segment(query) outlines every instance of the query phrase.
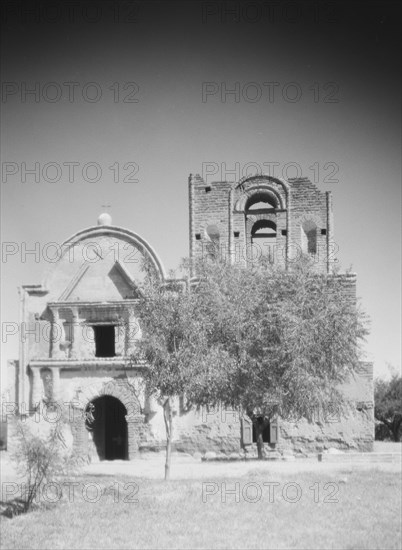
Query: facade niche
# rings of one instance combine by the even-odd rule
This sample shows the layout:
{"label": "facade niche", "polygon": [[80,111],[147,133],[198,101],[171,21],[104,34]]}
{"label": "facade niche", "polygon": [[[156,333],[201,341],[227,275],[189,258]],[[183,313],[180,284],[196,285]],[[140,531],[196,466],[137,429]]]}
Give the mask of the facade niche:
{"label": "facade niche", "polygon": [[305,221],[301,227],[301,249],[303,253],[307,254],[316,254],[317,250],[317,227],[315,223],[311,221]]}
{"label": "facade niche", "polygon": [[214,224],[208,226],[206,229],[206,233],[209,239],[206,247],[207,257],[213,260],[217,258],[219,254],[220,240],[220,232],[218,226]]}
{"label": "facade niche", "polygon": [[48,401],[52,400],[53,396],[53,380],[52,373],[50,368],[42,368],[40,372],[41,380],[42,378],[43,390],[43,394],[46,400]]}

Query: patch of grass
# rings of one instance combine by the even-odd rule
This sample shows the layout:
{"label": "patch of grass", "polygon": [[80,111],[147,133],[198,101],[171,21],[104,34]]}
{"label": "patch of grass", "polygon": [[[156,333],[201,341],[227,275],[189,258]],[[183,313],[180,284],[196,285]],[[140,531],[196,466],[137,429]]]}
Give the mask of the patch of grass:
{"label": "patch of grass", "polygon": [[[49,509],[38,510],[10,520],[2,518],[2,548],[40,549],[47,548],[63,549],[122,548],[275,548],[398,549],[401,542],[401,483],[398,474],[373,470],[364,472],[300,473],[292,475],[272,473],[269,477],[256,470],[244,477],[206,480],[170,481],[101,477],[75,478],[74,500],[66,494]],[[87,501],[83,496],[84,484],[96,483],[99,487],[86,485]]]}

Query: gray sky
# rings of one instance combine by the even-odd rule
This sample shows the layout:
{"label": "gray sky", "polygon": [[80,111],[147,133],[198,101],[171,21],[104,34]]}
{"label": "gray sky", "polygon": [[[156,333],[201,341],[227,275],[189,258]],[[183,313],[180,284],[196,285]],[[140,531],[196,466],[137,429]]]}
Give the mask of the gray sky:
{"label": "gray sky", "polygon": [[[156,249],[168,271],[188,254],[188,173],[216,172],[208,180],[235,179],[253,172],[251,164],[273,170],[278,177],[304,175],[315,181],[320,189],[333,191],[337,256],[343,269],[351,265],[358,275],[358,293],[372,320],[372,332],[367,345],[368,359],[375,360],[375,374],[386,374],[386,362],[400,367],[400,53],[397,4],[384,2],[368,3],[287,2],[285,6],[270,2],[226,2],[203,2],[140,2],[64,3],[53,1],[33,4],[37,11],[28,11],[24,2],[6,3],[3,9],[2,107],[2,242],[15,243],[15,254],[2,257],[2,322],[18,322],[18,285],[40,282],[48,263],[23,252],[39,243],[40,256],[49,241],[61,243],[76,231],[95,224],[103,205],[109,204],[114,223],[139,233]],[[2,360],[18,357],[18,335],[3,340]],[[31,169],[39,166],[39,182],[23,168]],[[25,92],[36,87],[37,95]]]}

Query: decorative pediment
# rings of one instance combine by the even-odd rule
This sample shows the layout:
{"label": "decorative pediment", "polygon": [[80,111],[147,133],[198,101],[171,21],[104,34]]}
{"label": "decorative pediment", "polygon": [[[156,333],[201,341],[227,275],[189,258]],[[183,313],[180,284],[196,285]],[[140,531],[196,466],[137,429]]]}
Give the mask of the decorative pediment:
{"label": "decorative pediment", "polygon": [[50,264],[43,281],[43,288],[48,289],[49,302],[82,301],[94,302],[99,301],[117,301],[136,298],[139,293],[138,289],[149,274],[163,280],[166,276],[162,263],[154,250],[145,240],[135,233],[119,227],[103,224],[80,231],[71,237],[61,245],[62,253],[57,261]]}
{"label": "decorative pediment", "polygon": [[106,258],[93,263],[85,262],[81,265],[76,273],[60,296],[58,301],[65,302],[98,302],[117,301],[138,298],[140,294],[136,284],[123,264],[119,260],[115,261],[111,261]]}

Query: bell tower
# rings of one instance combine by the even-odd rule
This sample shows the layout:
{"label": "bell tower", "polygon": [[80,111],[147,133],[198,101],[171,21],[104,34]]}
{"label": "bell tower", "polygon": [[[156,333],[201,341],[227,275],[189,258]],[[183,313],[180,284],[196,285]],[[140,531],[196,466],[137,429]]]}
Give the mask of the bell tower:
{"label": "bell tower", "polygon": [[317,271],[330,272],[336,259],[335,254],[337,248],[333,240],[333,222],[331,192],[322,192],[306,178],[301,178],[285,181],[265,175],[258,175],[241,179],[239,182],[212,182],[207,184],[199,175],[189,175],[189,201],[190,221],[189,226],[190,258],[194,259],[198,257],[210,258],[219,256],[233,263],[252,264],[265,255],[270,262],[288,267],[304,254],[309,255],[314,261]]}

